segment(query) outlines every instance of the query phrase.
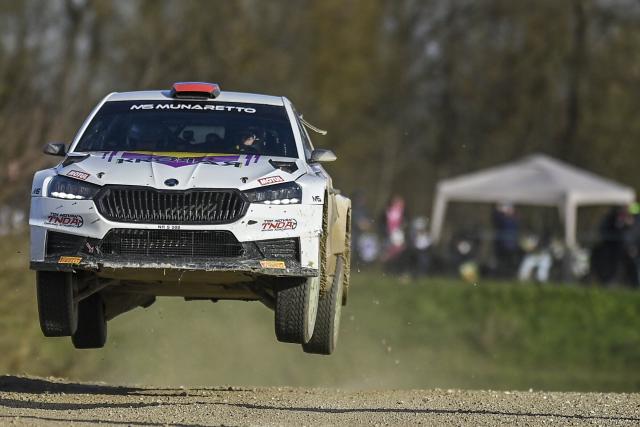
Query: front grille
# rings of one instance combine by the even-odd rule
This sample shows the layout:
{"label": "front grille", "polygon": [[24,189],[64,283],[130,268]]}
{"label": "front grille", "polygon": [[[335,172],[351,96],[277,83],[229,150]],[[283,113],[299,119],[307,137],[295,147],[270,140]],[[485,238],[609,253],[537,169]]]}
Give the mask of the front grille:
{"label": "front grille", "polygon": [[114,229],[109,231],[102,241],[99,248],[103,256],[146,256],[192,258],[240,257],[243,253],[242,246],[231,232],[215,230],[148,230],[126,229]]}
{"label": "front grille", "polygon": [[198,189],[183,191],[168,191],[142,187],[105,187],[95,199],[99,212],[109,220],[123,222],[165,224],[223,224],[233,222],[243,216],[246,210],[247,203],[243,197],[238,191],[228,190],[204,190]]}
{"label": "front grille", "polygon": [[87,239],[82,236],[78,236],[66,233],[62,233],[50,231],[47,232],[46,251],[47,256],[72,255],[81,251]]}
{"label": "front grille", "polygon": [[271,259],[299,260],[299,239],[295,238],[290,239],[276,239],[259,241],[255,242],[261,254],[264,258]]}

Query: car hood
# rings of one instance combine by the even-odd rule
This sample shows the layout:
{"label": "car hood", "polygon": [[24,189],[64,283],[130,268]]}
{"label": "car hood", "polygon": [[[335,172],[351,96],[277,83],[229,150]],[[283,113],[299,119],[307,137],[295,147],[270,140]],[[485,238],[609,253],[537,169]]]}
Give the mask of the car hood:
{"label": "car hood", "polygon": [[[59,174],[101,185],[133,185],[176,190],[194,188],[236,188],[243,190],[259,186],[295,180],[306,172],[306,165],[299,159],[246,154],[171,153],[164,152],[117,152],[72,153],[58,168]],[[288,171],[279,169],[283,164]]]}

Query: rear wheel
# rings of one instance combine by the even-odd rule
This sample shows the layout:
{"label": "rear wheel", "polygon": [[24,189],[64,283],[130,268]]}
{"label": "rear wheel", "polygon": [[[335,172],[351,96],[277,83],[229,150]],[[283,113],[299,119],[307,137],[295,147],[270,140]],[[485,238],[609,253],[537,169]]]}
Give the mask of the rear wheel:
{"label": "rear wheel", "polygon": [[78,322],[78,304],[74,302],[74,273],[41,271],[36,271],[36,278],[37,298],[40,324],[43,334],[48,337],[71,336],[76,331]]}
{"label": "rear wheel", "polygon": [[296,343],[300,344],[305,343],[310,339],[313,334],[317,314],[320,285],[320,281],[318,277],[308,278],[301,283],[281,289],[277,293],[276,297],[275,318],[275,330],[277,339],[282,342]]}
{"label": "rear wheel", "polygon": [[103,348],[106,342],[107,332],[107,324],[105,316],[104,303],[100,294],[96,293],[79,302],[78,315],[78,326],[76,331],[72,336],[72,341],[75,348],[82,349]]}
{"label": "rear wheel", "polygon": [[337,261],[336,269],[332,285],[330,290],[320,297],[318,308],[318,312],[313,335],[311,339],[306,343],[301,344],[305,353],[311,353],[328,355],[332,354],[336,346],[338,338],[344,286],[344,261],[341,255]]}

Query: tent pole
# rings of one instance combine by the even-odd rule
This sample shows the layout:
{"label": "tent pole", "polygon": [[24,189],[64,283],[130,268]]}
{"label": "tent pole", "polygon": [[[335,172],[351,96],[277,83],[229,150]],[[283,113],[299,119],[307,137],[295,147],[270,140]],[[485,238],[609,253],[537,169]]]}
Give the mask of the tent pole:
{"label": "tent pole", "polygon": [[568,282],[572,281],[573,277],[571,266],[574,252],[577,244],[576,240],[577,220],[577,204],[574,198],[569,193],[564,202],[563,209],[565,233],[565,254],[563,258],[563,281]]}
{"label": "tent pole", "polygon": [[568,249],[574,249],[576,246],[577,213],[577,206],[575,202],[572,197],[568,195],[565,201],[564,207],[565,227],[565,244]]}
{"label": "tent pole", "polygon": [[447,200],[438,187],[436,190],[436,197],[432,212],[431,225],[431,237],[434,244],[438,243],[441,236],[442,229],[447,206]]}

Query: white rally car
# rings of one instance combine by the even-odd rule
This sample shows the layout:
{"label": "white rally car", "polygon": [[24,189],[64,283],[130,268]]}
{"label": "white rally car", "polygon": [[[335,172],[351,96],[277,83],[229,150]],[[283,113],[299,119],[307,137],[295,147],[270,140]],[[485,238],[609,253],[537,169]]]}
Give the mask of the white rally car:
{"label": "white rally car", "polygon": [[303,120],[288,99],[281,97],[220,91],[219,85],[207,83],[175,83],[171,90],[111,93],[89,115],[69,147],[59,143],[48,143],[44,153],[65,157],[56,167],[36,172],[33,182],[30,216],[31,242],[30,267],[36,271],[38,305],[41,328],[45,336],[70,336],[76,348],[100,348],[106,342],[106,321],[137,306],[148,307],[159,296],[178,296],[190,300],[256,300],[275,310],[275,330],[278,341],[302,344],[304,352],[330,354],[336,345],[341,308],[346,303],[350,256],[350,200],[340,195],[320,163],[337,159],[331,151],[313,148],[306,128],[317,130]]}

